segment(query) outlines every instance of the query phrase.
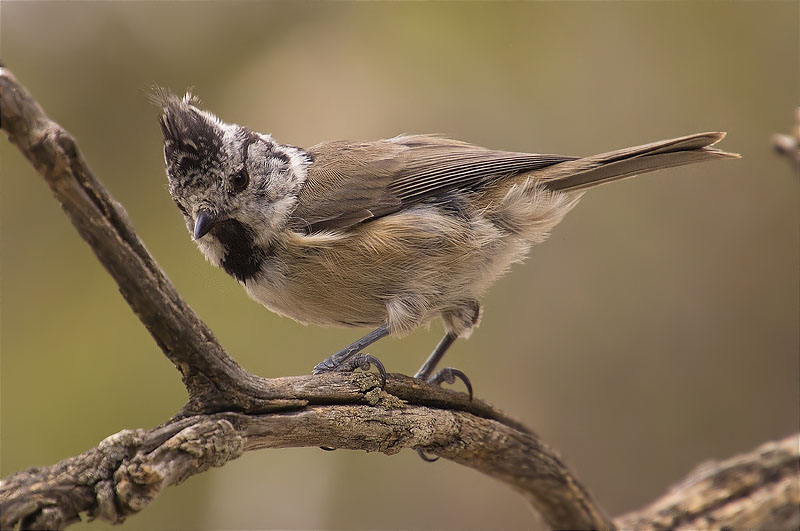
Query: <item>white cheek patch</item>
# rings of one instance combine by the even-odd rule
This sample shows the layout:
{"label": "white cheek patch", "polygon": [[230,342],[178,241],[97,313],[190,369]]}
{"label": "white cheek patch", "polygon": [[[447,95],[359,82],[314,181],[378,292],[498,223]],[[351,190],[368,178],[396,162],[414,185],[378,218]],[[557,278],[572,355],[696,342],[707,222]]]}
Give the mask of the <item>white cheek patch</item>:
{"label": "white cheek patch", "polygon": [[284,229],[289,216],[294,209],[297,202],[297,198],[293,196],[288,196],[272,203],[261,212],[259,212],[257,218],[250,224],[255,230],[255,244],[264,247],[269,247],[275,239],[276,235]]}

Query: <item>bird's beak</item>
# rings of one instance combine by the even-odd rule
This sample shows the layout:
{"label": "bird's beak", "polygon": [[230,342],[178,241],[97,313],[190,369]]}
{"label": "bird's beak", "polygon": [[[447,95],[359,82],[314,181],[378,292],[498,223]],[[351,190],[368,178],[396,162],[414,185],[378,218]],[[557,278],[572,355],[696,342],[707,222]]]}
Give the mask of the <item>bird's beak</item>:
{"label": "bird's beak", "polygon": [[198,240],[208,233],[213,227],[216,221],[216,220],[213,214],[206,210],[202,209],[198,212],[195,223],[193,236],[194,240]]}

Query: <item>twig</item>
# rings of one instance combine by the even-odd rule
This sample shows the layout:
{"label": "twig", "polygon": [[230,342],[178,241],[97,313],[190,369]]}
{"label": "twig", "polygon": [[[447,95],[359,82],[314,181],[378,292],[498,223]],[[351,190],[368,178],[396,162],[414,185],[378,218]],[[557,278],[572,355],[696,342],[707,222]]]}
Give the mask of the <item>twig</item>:
{"label": "twig", "polygon": [[792,133],[788,135],[784,134],[773,134],[771,141],[776,153],[786,158],[789,162],[797,175],[800,176],[800,106],[795,110],[795,124],[792,129]]}

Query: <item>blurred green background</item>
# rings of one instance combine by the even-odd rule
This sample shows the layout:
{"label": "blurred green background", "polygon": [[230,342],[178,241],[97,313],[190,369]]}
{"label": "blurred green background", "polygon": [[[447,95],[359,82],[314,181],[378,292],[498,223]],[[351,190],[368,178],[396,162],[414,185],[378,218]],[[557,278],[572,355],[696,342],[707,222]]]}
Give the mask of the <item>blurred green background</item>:
{"label": "blurred green background", "polygon": [[[273,135],[278,141],[304,146],[331,139],[377,139],[402,133],[437,132],[493,148],[585,155],[705,130],[729,131],[722,148],[743,154],[744,159],[669,170],[592,191],[529,259],[496,284],[485,299],[485,320],[471,340],[458,343],[447,360],[470,375],[478,395],[522,420],[556,448],[609,512],[617,514],[650,501],[702,460],[725,457],[798,430],[798,278],[800,274],[798,179],[770,150],[770,134],[789,131],[799,96],[797,2],[541,3],[200,3],[2,2],[2,59],[55,119],[75,135],[94,172],[126,207],[143,240],[181,292],[243,366],[265,377],[307,373],[318,360],[359,336],[363,331],[305,327],[272,314],[247,298],[237,283],[203,261],[168,196],[156,112],[144,95],[153,82],[180,91],[193,86],[208,108],[223,118]],[[177,373],[155,345],[25,159],[8,142],[2,142],[2,279],[1,474],[52,463],[85,450],[118,429],[155,426],[178,410],[186,397]],[[539,526],[521,497],[494,480],[448,462],[425,464],[411,450],[394,456],[310,448],[254,452],[169,490],[124,529],[361,528],[535,528]],[[441,324],[400,341],[387,339],[371,349],[391,371],[413,373],[440,337]],[[106,523],[77,525],[78,529],[101,529]]]}

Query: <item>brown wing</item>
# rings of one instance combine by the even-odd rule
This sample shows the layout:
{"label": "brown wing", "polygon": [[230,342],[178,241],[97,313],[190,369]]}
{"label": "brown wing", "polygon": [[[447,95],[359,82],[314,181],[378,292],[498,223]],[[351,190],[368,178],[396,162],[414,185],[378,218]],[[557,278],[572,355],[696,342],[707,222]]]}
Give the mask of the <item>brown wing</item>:
{"label": "brown wing", "polygon": [[576,158],[557,155],[542,155],[489,150],[462,142],[434,136],[413,135],[367,143],[343,141],[319,144],[307,150],[313,160],[308,172],[307,180],[300,194],[298,206],[293,214],[292,227],[309,232],[344,229],[360,222],[387,215],[412,205],[432,198],[443,197],[451,190],[477,190],[487,183],[505,177],[546,167]]}

